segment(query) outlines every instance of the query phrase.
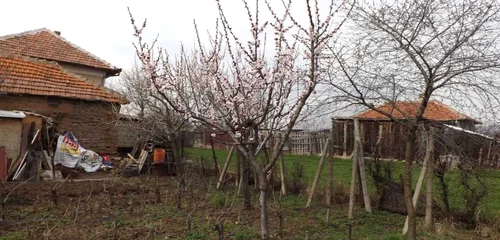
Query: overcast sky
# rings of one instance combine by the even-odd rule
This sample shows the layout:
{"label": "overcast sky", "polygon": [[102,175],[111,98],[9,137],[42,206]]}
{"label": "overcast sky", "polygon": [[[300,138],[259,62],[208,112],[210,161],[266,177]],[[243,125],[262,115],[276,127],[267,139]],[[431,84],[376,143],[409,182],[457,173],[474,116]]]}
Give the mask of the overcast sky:
{"label": "overcast sky", "polygon": [[[145,32],[145,38],[150,41],[159,33],[159,44],[173,53],[179,52],[181,42],[189,46],[194,46],[195,35],[193,20],[197,21],[199,29],[204,33],[208,30],[213,30],[218,15],[215,0],[139,0],[101,0],[73,1],[51,0],[18,0],[4,2],[0,10],[0,35],[7,35],[40,28],[47,28],[54,31],[60,31],[64,38],[118,67],[124,69],[130,68],[134,61],[135,53],[132,43],[134,39],[127,8],[129,6],[137,22],[142,22],[144,18],[148,18],[148,26]],[[248,36],[249,25],[247,16],[240,0],[221,0],[228,18],[237,35],[244,38]],[[292,10],[292,14],[298,21],[303,23],[307,16],[303,1],[295,1]],[[320,9],[328,9],[328,1],[320,1]],[[261,14],[265,15],[268,10],[263,8]],[[270,0],[278,5],[281,1]]]}
{"label": "overcast sky", "polygon": [[116,1],[103,0],[73,1],[51,0],[18,0],[4,3],[0,9],[0,21],[3,23],[0,28],[0,35],[6,35],[44,27],[53,30],[61,31],[63,37],[77,45],[85,49],[116,66],[122,68],[127,68],[133,63],[135,54],[132,44],[134,38],[127,10],[129,6],[136,17],[141,20],[147,17],[149,22],[147,32],[150,37],[160,33],[161,43],[171,48],[178,46],[181,41],[192,42],[194,34],[192,21],[195,17],[203,26],[208,22],[215,22],[216,10],[214,2],[209,0],[156,1],[148,0],[135,1],[127,0]]}
{"label": "overcast sky", "polygon": [[[4,3],[0,10],[0,22],[5,23],[0,26],[0,36],[12,34],[42,28],[47,28],[53,31],[60,31],[62,37],[101,58],[117,67],[124,69],[130,68],[134,62],[135,56],[135,50],[132,44],[135,40],[127,9],[129,6],[136,20],[140,24],[147,17],[148,25],[144,33],[147,40],[151,40],[159,34],[159,45],[174,53],[178,52],[182,43],[190,47],[195,45],[195,32],[193,24],[193,19],[197,22],[199,30],[204,34],[208,31],[213,31],[218,13],[215,0],[167,0],[163,1],[143,0],[90,0],[84,1],[40,0],[18,0]],[[249,22],[241,0],[221,0],[227,17],[237,35],[245,40],[249,35]],[[295,1],[291,12],[300,23],[307,19],[307,14],[305,10],[304,1]],[[262,19],[269,20],[269,14],[262,1],[261,14]],[[329,1],[320,2],[320,8],[327,10]],[[277,12],[282,9],[281,5],[275,5]],[[280,4],[281,1],[270,0],[274,4]],[[249,1],[252,10],[254,1]],[[110,79],[111,83],[115,83],[117,79]]]}
{"label": "overcast sky", "polygon": [[[214,29],[217,12],[217,6],[214,0],[167,0],[163,1],[143,0],[90,0],[84,1],[40,0],[17,0],[3,3],[0,9],[0,21],[3,23],[0,28],[0,35],[7,35],[40,28],[47,28],[54,31],[60,31],[64,38],[118,67],[124,69],[129,68],[134,62],[135,53],[132,44],[134,40],[133,32],[127,10],[129,6],[137,21],[141,23],[144,18],[148,17],[148,26],[145,33],[145,37],[151,39],[159,34],[160,45],[175,53],[179,48],[181,42],[187,45],[193,46],[195,34],[192,20],[196,20],[200,30],[204,32]],[[221,0],[231,23],[238,35],[246,35],[249,28],[248,21],[240,0]],[[306,16],[303,6],[294,5],[294,12],[299,13],[299,20]]]}

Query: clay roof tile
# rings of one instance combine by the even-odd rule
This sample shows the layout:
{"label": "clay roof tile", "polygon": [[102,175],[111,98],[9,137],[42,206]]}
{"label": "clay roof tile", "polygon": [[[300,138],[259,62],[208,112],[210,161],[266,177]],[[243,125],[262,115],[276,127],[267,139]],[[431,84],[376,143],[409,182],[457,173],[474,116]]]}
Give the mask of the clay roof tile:
{"label": "clay roof tile", "polygon": [[[429,101],[428,105],[423,115],[425,119],[433,121],[443,122],[459,120],[467,120],[471,121],[475,123],[480,123],[480,121],[474,119],[464,114],[459,112],[452,108],[438,101]],[[388,102],[383,105],[376,108],[377,110],[382,112],[396,119],[406,119],[415,117],[417,111],[420,104],[419,102],[403,101],[397,101],[399,102],[391,103]],[[385,115],[372,109],[370,109],[356,115],[355,117],[366,120],[389,120],[389,118]]]}
{"label": "clay roof tile", "polygon": [[64,97],[69,98],[118,103],[126,103],[126,101],[102,88],[93,85],[81,77],[65,71],[61,66],[54,62],[13,55],[0,54],[0,92],[4,92],[10,94],[23,94]]}
{"label": "clay roof tile", "polygon": [[33,30],[24,32],[0,37],[0,51],[9,52],[31,57],[42,59],[51,60],[59,62],[69,63],[87,66],[104,70],[111,75],[115,75],[122,70],[103,60],[61,37],[59,34],[45,28]]}

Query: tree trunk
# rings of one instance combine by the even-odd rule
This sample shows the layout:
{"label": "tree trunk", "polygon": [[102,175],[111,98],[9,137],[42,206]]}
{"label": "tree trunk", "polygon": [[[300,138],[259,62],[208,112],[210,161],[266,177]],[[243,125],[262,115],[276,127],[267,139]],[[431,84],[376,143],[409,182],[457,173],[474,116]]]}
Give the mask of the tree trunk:
{"label": "tree trunk", "polygon": [[440,183],[442,190],[442,197],[446,212],[449,213],[450,211],[450,207],[448,193],[449,192],[448,187],[445,180],[445,171],[447,170],[443,170],[442,173],[437,176],[440,181]]}
{"label": "tree trunk", "polygon": [[210,137],[210,141],[212,152],[214,164],[215,174],[217,175],[219,172],[219,167],[216,156],[214,146],[213,139],[211,138]]}
{"label": "tree trunk", "polygon": [[406,140],[405,159],[405,165],[403,185],[404,189],[404,196],[405,204],[407,209],[408,217],[408,228],[407,239],[416,240],[416,218],[415,209],[412,200],[411,172],[412,162],[413,162],[415,145],[417,126],[418,125],[414,124],[409,128],[408,136]]}
{"label": "tree trunk", "polygon": [[236,165],[237,166],[236,169],[237,169],[235,177],[235,186],[239,186],[237,187],[240,188],[240,182],[242,169],[241,162],[241,155],[237,148],[237,152]]}
{"label": "tree trunk", "polygon": [[269,225],[268,220],[269,222],[268,215],[267,203],[268,195],[268,183],[266,178],[265,173],[261,175],[265,177],[261,178],[260,179],[260,199],[259,197],[260,202],[261,214],[261,238],[266,240],[269,239]]}
{"label": "tree trunk", "polygon": [[430,136],[429,140],[428,151],[430,156],[428,160],[427,172],[426,181],[427,179],[426,186],[426,209],[424,223],[424,228],[428,230],[430,229],[432,225],[432,221],[433,197],[433,190],[434,182],[433,184],[434,174],[434,158],[435,160],[434,151],[434,130],[432,126],[430,129]]}
{"label": "tree trunk", "polygon": [[[418,201],[423,183],[424,178],[426,175],[427,171],[427,167],[429,159],[431,156],[429,150],[429,146],[434,143],[431,141],[429,136],[429,141],[427,147],[426,153],[423,164],[417,183],[414,194],[412,199],[414,208],[416,209],[418,204]],[[407,215],[403,230],[403,234],[407,234],[408,229],[409,219]]]}
{"label": "tree trunk", "polygon": [[[242,163],[241,180],[241,188],[243,195],[243,207],[245,210],[249,210],[252,208],[251,199],[251,194],[250,189],[248,184],[249,180],[249,176],[251,171],[250,160],[244,158],[244,157],[240,157],[241,163]],[[241,156],[241,152],[240,154],[238,150],[238,154]]]}

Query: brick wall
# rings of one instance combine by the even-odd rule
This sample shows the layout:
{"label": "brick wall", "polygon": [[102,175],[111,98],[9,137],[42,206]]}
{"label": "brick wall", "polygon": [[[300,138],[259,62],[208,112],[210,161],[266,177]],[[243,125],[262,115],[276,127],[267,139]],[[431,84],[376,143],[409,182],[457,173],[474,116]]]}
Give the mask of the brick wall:
{"label": "brick wall", "polygon": [[115,124],[120,105],[101,102],[77,100],[64,98],[24,95],[0,95],[0,110],[19,110],[32,111],[52,118],[55,122],[59,132],[70,131],[78,138],[84,148],[98,152],[104,152],[115,155],[117,142]]}

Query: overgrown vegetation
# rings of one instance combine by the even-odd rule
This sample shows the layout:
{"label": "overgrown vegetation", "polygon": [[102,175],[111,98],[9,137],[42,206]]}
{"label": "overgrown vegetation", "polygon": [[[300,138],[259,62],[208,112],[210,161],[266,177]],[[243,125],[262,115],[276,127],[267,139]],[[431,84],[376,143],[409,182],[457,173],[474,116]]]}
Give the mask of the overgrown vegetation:
{"label": "overgrown vegetation", "polygon": [[[461,171],[458,169],[453,169],[447,164],[437,161],[434,183],[436,204],[441,211],[446,212],[446,202],[443,196],[447,195],[448,200],[451,212],[463,213],[465,209],[464,188],[461,182]],[[478,210],[483,221],[492,222],[500,211],[500,172],[494,170],[478,169],[474,171],[482,180],[489,193],[479,201]],[[319,156],[299,155],[285,155],[285,160],[288,170],[289,182],[296,162],[303,166],[303,180],[306,185],[311,184],[319,162]],[[403,163],[399,162],[378,160],[378,167],[373,160],[367,160],[367,171],[372,172],[374,171],[378,178],[389,176],[394,183],[400,183],[403,167]],[[348,190],[349,186],[351,169],[351,161],[347,159],[338,158],[334,160],[334,181],[337,186],[341,184],[343,188]],[[211,155],[211,149],[188,148],[185,152],[195,161],[203,156],[206,158]],[[370,172],[371,177],[368,186],[371,193],[380,197],[380,193],[377,189],[382,189],[383,185],[376,186],[376,182]],[[413,185],[415,185],[422,166],[415,163],[412,169]],[[217,158],[220,163],[226,158],[228,151],[224,150],[215,150]],[[326,171],[324,171],[319,184],[324,187],[326,179]],[[442,178],[440,174],[441,165],[447,167]],[[230,169],[234,170],[235,162],[234,156],[230,164]],[[448,191],[443,190],[443,183],[441,178]]]}

